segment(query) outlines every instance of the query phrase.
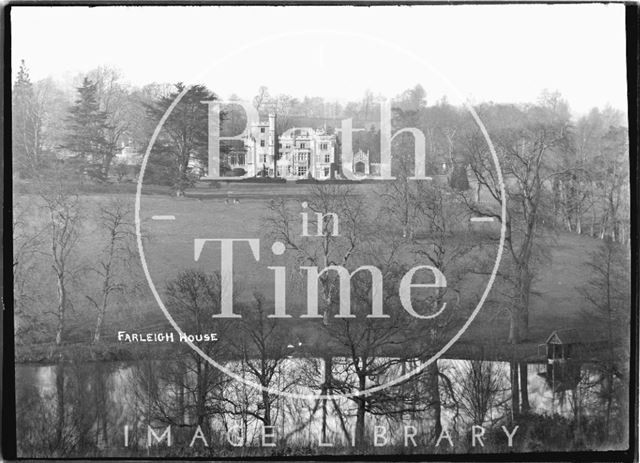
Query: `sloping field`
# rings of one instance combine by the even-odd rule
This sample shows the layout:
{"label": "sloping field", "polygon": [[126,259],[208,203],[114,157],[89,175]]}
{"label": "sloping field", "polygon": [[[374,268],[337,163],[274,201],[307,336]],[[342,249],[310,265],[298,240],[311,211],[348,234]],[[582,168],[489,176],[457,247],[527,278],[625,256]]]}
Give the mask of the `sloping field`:
{"label": "sloping field", "polygon": [[[219,270],[220,255],[219,244],[207,243],[199,261],[194,262],[194,239],[212,239],[231,238],[260,239],[260,261],[256,262],[247,243],[237,243],[234,249],[234,283],[240,298],[251,298],[255,291],[263,293],[267,299],[273,299],[273,276],[267,265],[285,265],[285,260],[272,254],[270,241],[266,239],[264,218],[268,212],[266,208],[267,201],[283,193],[294,196],[302,202],[305,196],[304,186],[298,185],[272,187],[261,185],[246,187],[241,195],[235,193],[233,184],[221,191],[213,189],[216,193],[214,197],[194,197],[178,198],[162,195],[142,195],[141,216],[146,261],[154,283],[161,295],[165,286],[182,268],[199,267],[208,271]],[[598,327],[586,325],[580,315],[586,303],[577,290],[590,277],[584,265],[590,254],[599,244],[599,240],[571,234],[558,234],[544,238],[549,244],[550,259],[539,272],[539,279],[535,282],[530,313],[530,345],[542,342],[550,332],[556,329],[574,327],[591,336],[598,336]],[[505,344],[508,334],[508,308],[495,303],[487,303],[461,340],[462,344]],[[129,322],[125,329],[137,329],[146,332],[162,329],[169,326],[153,298],[140,269],[139,278],[143,283],[142,295],[131,303]],[[91,219],[98,205],[115,195],[89,195],[81,197],[87,220],[83,236],[78,255],[89,260],[102,245]],[[86,338],[92,314],[83,295],[75,294],[75,324],[70,334],[79,341]],[[37,271],[42,273],[35,280],[42,286],[40,290],[52,296],[42,302],[41,311],[52,310],[46,303],[53,304],[55,291],[48,266],[42,265]],[[317,339],[317,327],[296,317],[290,321],[294,332],[309,339]],[[43,221],[44,217],[37,207],[38,198],[29,195],[13,198],[20,202],[30,201],[32,205],[30,217],[33,222]],[[288,311],[295,315],[304,310],[300,299],[301,291],[288,290],[287,297],[291,307]],[[122,328],[122,313],[117,323],[108,323],[103,336],[105,340],[114,340],[118,330]],[[291,283],[300,277],[299,269],[291,267],[288,271]],[[131,195],[116,195],[133,206],[135,198]],[[172,220],[154,220],[154,216],[171,216]],[[495,287],[491,294],[495,298],[499,289]],[[373,194],[372,189],[362,185]]]}

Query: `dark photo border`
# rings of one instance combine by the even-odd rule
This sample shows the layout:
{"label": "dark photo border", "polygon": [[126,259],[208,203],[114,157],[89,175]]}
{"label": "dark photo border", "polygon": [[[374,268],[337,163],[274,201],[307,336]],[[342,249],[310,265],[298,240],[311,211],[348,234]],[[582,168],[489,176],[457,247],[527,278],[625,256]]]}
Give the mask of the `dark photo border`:
{"label": "dark photo border", "polygon": [[[90,6],[98,8],[102,6],[262,6],[351,5],[374,8],[383,5],[447,5],[474,4],[480,8],[484,5],[505,4],[499,1],[471,2],[436,0],[432,2],[422,1],[321,1],[317,0],[245,1],[135,1],[131,2],[98,0],[94,1],[43,1],[14,1],[2,7],[2,38],[4,66],[1,79],[4,91],[0,100],[4,110],[2,130],[4,153],[2,164],[4,175],[2,193],[3,263],[2,268],[3,310],[0,316],[2,321],[2,400],[0,412],[1,457],[7,460],[18,460],[16,452],[15,362],[13,300],[12,174],[11,147],[11,86],[12,80],[11,57],[11,11],[15,8],[27,8],[31,6]],[[364,455],[360,456],[328,455],[283,457],[237,457],[218,458],[225,461],[261,461],[265,460],[286,461],[446,461],[456,462],[523,461],[527,462],[554,461],[598,462],[603,461],[629,462],[638,460],[638,309],[640,302],[638,291],[639,242],[638,191],[638,131],[640,127],[638,119],[638,68],[640,57],[638,26],[640,22],[640,6],[635,3],[625,3],[628,104],[629,149],[631,206],[631,326],[629,404],[629,449],[622,451],[557,452],[484,454]],[[605,2],[544,2],[508,2],[508,4],[562,4],[609,3]],[[211,461],[208,457],[196,458],[151,458],[150,460]],[[100,461],[118,461],[118,458],[99,458]],[[87,458],[68,458],[67,460],[83,461]],[[146,458],[127,458],[136,461],[146,461]],[[20,461],[34,461],[42,459],[24,458]]]}

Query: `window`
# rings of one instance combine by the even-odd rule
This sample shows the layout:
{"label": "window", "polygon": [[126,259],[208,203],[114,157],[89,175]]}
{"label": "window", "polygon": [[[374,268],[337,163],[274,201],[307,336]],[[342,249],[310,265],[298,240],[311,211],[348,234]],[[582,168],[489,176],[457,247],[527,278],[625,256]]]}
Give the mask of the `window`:
{"label": "window", "polygon": [[261,133],[265,133],[265,127],[261,127],[260,131]]}
{"label": "window", "polygon": [[266,163],[267,161],[267,156],[266,154],[262,154],[261,157],[263,163]]}
{"label": "window", "polygon": [[306,143],[300,143],[300,144],[299,148],[304,149],[306,148]]}
{"label": "window", "polygon": [[232,165],[244,165],[245,163],[245,154],[243,153],[231,153],[229,156],[229,163]]}
{"label": "window", "polygon": [[324,170],[324,176],[327,177],[330,175],[330,169],[329,167],[325,167]]}
{"label": "window", "polygon": [[327,153],[327,154],[324,155],[324,162],[326,163],[330,163],[331,161],[331,155]]}
{"label": "window", "polygon": [[288,143],[286,146],[287,149],[290,149],[291,147],[290,143],[289,145]]}
{"label": "window", "polygon": [[305,176],[307,173],[307,167],[305,166],[298,166],[298,176]]}
{"label": "window", "polygon": [[265,140],[261,140],[260,142],[260,146],[263,147],[265,146]]}
{"label": "window", "polygon": [[305,161],[306,159],[306,153],[302,152],[300,153],[298,153],[298,161]]}
{"label": "window", "polygon": [[328,148],[328,144],[326,143],[321,143],[320,145],[320,149],[323,150],[327,150]]}

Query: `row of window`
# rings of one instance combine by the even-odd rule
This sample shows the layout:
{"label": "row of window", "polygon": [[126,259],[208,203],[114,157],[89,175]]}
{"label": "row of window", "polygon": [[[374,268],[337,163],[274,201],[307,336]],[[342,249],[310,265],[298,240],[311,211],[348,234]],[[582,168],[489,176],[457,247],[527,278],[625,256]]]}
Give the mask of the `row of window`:
{"label": "row of window", "polygon": [[[306,149],[306,143],[300,143],[298,147],[300,149]],[[266,143],[266,141],[264,140],[260,140],[260,145],[261,147],[265,147]],[[327,144],[321,144],[321,148],[322,150],[326,150],[327,148]],[[288,144],[284,147],[286,149],[290,149],[292,145]],[[279,144],[280,148],[284,148],[283,147],[282,143]]]}
{"label": "row of window", "polygon": [[[328,143],[320,143],[319,149],[323,151],[327,151],[329,147]],[[299,143],[298,148],[301,149],[306,149],[307,147],[306,143]],[[286,149],[290,149],[292,145],[288,144],[284,147]],[[283,146],[281,142],[279,147],[283,148]]]}
{"label": "row of window", "polygon": [[[321,143],[320,145],[320,149],[323,150],[327,150],[328,148],[328,143]],[[261,133],[265,133],[265,127],[261,127],[260,130]],[[300,147],[301,148],[305,148],[305,144],[303,142]],[[290,148],[290,145],[287,145],[286,148]],[[262,145],[260,146],[265,146],[263,145]],[[263,140],[262,143],[264,142]]]}
{"label": "row of window", "polygon": [[[321,143],[320,146],[320,150],[324,151],[328,150],[328,143]],[[300,149],[305,149],[307,148],[306,143],[300,143],[298,147]],[[266,143],[266,141],[264,140],[260,140],[260,145],[261,147],[265,147]],[[284,147],[286,149],[290,149],[292,145],[288,144]],[[280,144],[280,148],[283,148],[283,146],[281,142]]]}
{"label": "row of window", "polygon": [[[306,166],[298,166],[297,171],[297,175],[300,176],[306,176],[308,171]],[[326,166],[323,170],[324,177],[328,177],[330,173],[330,169]]]}
{"label": "row of window", "polygon": [[[307,160],[307,153],[298,153],[297,158],[298,162],[303,162]],[[327,163],[331,163],[331,155],[329,154],[325,154],[324,158],[324,162]],[[266,154],[261,154],[260,159],[261,157],[261,162],[266,163],[268,155]]]}
{"label": "row of window", "polygon": [[[303,162],[307,160],[307,156],[306,153],[298,153],[297,159],[299,162]],[[331,155],[327,153],[324,157],[324,162],[327,163],[331,163]],[[262,154],[261,156],[262,162],[267,162],[267,154]]]}

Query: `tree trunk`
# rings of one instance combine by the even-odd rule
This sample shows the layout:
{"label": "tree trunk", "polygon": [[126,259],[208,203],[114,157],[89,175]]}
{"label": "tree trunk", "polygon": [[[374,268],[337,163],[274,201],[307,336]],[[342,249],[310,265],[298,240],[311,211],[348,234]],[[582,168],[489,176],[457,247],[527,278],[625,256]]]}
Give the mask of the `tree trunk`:
{"label": "tree trunk", "polygon": [[116,242],[116,236],[117,222],[113,222],[113,228],[110,230],[111,234],[111,238],[108,253],[108,258],[105,267],[105,272],[102,289],[102,302],[99,311],[96,323],[96,327],[94,335],[94,343],[98,343],[100,339],[102,326],[106,317],[106,313],[108,306],[111,281],[111,273],[115,250]]}
{"label": "tree trunk", "polygon": [[532,277],[527,266],[520,267],[518,278],[518,306],[516,309],[516,326],[518,335],[517,338],[517,343],[527,339],[529,334],[529,304],[531,284]]}
{"label": "tree trunk", "polygon": [[268,392],[266,391],[262,391],[262,399],[264,410],[264,416],[263,420],[264,426],[271,426],[271,410],[270,397]]}
{"label": "tree trunk", "polygon": [[188,178],[187,177],[187,173],[189,157],[187,153],[186,158],[184,154],[182,157],[183,160],[180,163],[178,167],[178,176],[176,184],[176,197],[183,197],[185,193],[185,186],[187,183]]}
{"label": "tree trunk", "polygon": [[530,409],[530,406],[528,398],[528,364],[525,362],[521,362],[519,366],[520,380],[521,404],[521,409],[523,413],[527,413]]}
{"label": "tree trunk", "polygon": [[[332,367],[332,356],[324,356],[324,379],[323,388],[325,395],[329,391],[331,391]],[[322,442],[327,442],[327,400],[323,398],[322,409]]]}
{"label": "tree trunk", "polygon": [[[522,342],[528,339],[529,335],[529,328],[528,305],[528,301],[526,306],[520,308],[519,313],[519,321],[518,325],[519,331],[518,342]],[[528,300],[528,293],[527,298]]]}
{"label": "tree trunk", "polygon": [[576,385],[572,390],[574,413],[575,426],[574,435],[574,439],[579,442],[583,441],[582,440],[582,421],[581,416],[582,416],[580,399],[579,390],[579,385]]}
{"label": "tree trunk", "polygon": [[208,428],[206,420],[207,415],[206,408],[207,382],[209,369],[208,367],[208,363],[205,362],[198,370],[197,386],[196,411],[196,422],[198,426],[204,427],[203,431],[207,437],[208,435]]}
{"label": "tree trunk", "polygon": [[325,443],[326,441],[327,443],[327,399],[325,398],[323,399],[322,400],[322,419],[321,438],[321,442]]}
{"label": "tree trunk", "polygon": [[104,312],[102,310],[98,312],[98,313],[94,335],[93,343],[96,344],[99,342],[100,338],[100,334],[104,316]]}
{"label": "tree trunk", "polygon": [[[355,399],[357,406],[356,429],[355,436],[356,434],[356,448],[363,448],[365,443],[365,404],[366,406],[365,397],[360,396]],[[361,373],[358,374],[359,380],[359,390],[364,391],[366,387],[366,376]]]}
{"label": "tree trunk", "polygon": [[108,280],[105,284],[105,288],[103,291],[103,297],[102,304],[98,313],[94,335],[93,343],[97,344],[100,340],[102,326],[105,318],[108,305],[108,290],[106,286],[108,285]]}
{"label": "tree trunk", "polygon": [[60,450],[62,450],[63,442],[63,434],[65,422],[65,411],[64,378],[64,364],[59,362],[56,366],[56,386],[57,408],[56,442],[56,444]]}
{"label": "tree trunk", "polygon": [[[96,412],[98,417],[96,421],[96,446],[100,441],[98,435],[102,440],[102,445],[104,448],[108,447],[109,438],[108,440],[108,407],[109,395],[107,391],[107,384],[109,373],[109,368],[105,366],[106,365],[101,363],[96,366],[96,370],[93,376],[94,383],[93,387],[95,392]],[[101,435],[99,435],[99,430],[101,431]]]}
{"label": "tree trunk", "polygon": [[57,272],[58,305],[57,312],[56,344],[56,346],[60,346],[62,342],[63,338],[63,334],[65,322],[65,311],[67,303],[66,289],[64,281],[64,274],[61,272]]}
{"label": "tree trunk", "polygon": [[518,362],[512,361],[510,363],[510,373],[511,391],[512,411],[512,415],[515,422],[520,413],[519,390],[518,365]]}
{"label": "tree trunk", "polygon": [[429,399],[433,413],[432,417],[434,422],[432,436],[434,436],[434,443],[438,438],[442,432],[441,411],[441,405],[439,389],[439,371],[437,361],[435,361],[426,368],[429,394]]}
{"label": "tree trunk", "polygon": [[517,344],[520,340],[519,335],[518,322],[518,318],[519,314],[517,313],[518,309],[517,307],[513,307],[510,311],[510,316],[509,335],[508,342],[512,344]]}
{"label": "tree trunk", "polygon": [[356,448],[363,448],[365,441],[365,399],[361,397],[356,400],[357,404],[356,432],[355,440]]}
{"label": "tree trunk", "polygon": [[179,422],[184,422],[185,408],[185,385],[184,385],[186,369],[182,360],[178,362],[177,380],[178,384],[177,399],[177,415]]}
{"label": "tree trunk", "polygon": [[108,178],[109,173],[113,157],[115,157],[113,153],[109,152],[103,156],[102,164],[101,169],[104,180],[106,181]]}

